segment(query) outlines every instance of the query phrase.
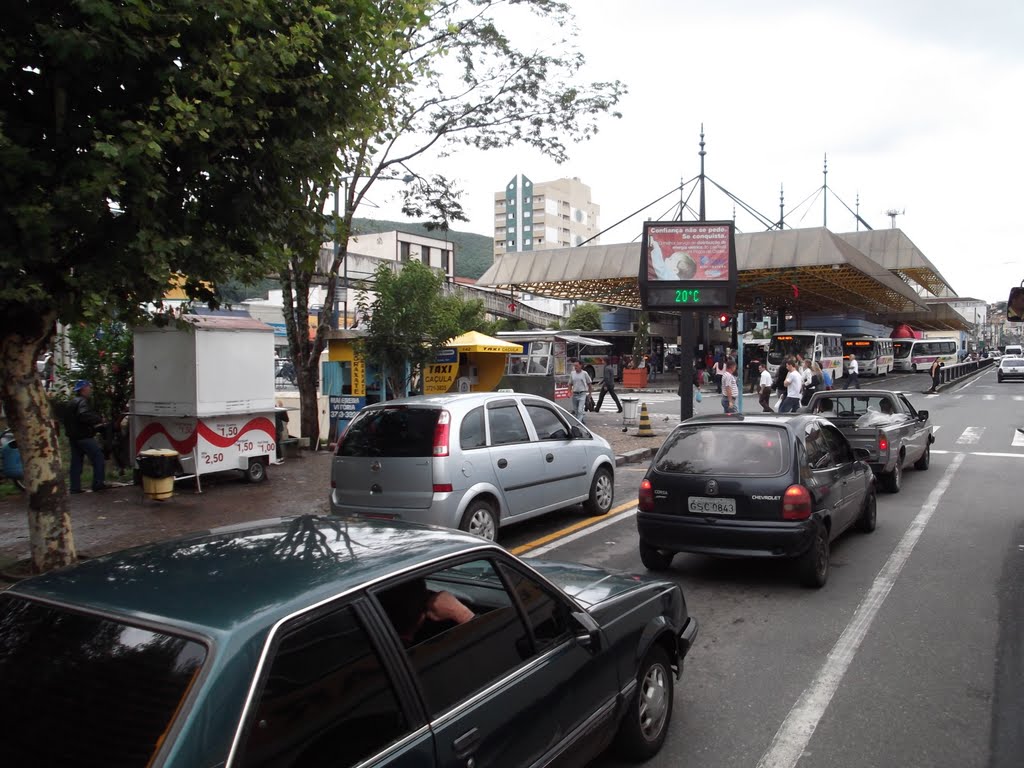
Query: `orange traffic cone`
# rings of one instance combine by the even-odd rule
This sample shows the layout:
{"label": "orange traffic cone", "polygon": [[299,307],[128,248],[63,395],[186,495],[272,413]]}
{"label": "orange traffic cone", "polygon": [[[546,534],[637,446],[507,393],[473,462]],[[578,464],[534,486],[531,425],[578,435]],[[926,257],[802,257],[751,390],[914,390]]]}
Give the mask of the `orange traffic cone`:
{"label": "orange traffic cone", "polygon": [[654,434],[646,404],[644,401],[641,405],[639,420],[639,427],[637,436],[644,437],[653,437],[655,433]]}

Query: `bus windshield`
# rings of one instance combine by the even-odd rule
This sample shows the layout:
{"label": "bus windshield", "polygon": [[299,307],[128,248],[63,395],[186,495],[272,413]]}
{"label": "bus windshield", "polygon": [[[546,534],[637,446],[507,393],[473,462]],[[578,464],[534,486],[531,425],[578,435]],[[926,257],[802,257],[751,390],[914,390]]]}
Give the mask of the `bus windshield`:
{"label": "bus windshield", "polygon": [[876,356],[875,344],[872,342],[845,342],[845,354],[854,356],[859,360],[865,361],[870,360],[874,360]]}
{"label": "bus windshield", "polygon": [[893,340],[894,353],[894,357],[898,359],[906,359],[910,355],[913,343],[913,340],[901,341],[897,341]]}
{"label": "bus windshield", "polygon": [[787,358],[799,354],[806,358],[810,358],[813,350],[814,336],[778,335],[771,339],[768,355],[768,361],[774,365],[779,365]]}

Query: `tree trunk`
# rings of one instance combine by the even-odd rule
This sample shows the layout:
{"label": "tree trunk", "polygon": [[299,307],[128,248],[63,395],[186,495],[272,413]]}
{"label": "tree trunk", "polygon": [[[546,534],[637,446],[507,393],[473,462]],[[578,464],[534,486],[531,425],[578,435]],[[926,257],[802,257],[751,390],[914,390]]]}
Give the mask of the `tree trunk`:
{"label": "tree trunk", "polygon": [[302,367],[297,370],[298,386],[300,398],[300,421],[303,436],[309,439],[308,446],[310,450],[318,449],[320,434],[318,392],[317,382],[309,374],[308,368]]}
{"label": "tree trunk", "polygon": [[[30,338],[10,333],[0,339],[0,395],[21,454],[28,497],[27,519],[33,572],[43,572],[75,562],[77,558],[72,531],[68,497],[60,457],[57,431],[49,400],[35,368],[35,359],[51,335],[45,331],[40,337]],[[54,317],[40,318],[43,328],[52,329]]]}

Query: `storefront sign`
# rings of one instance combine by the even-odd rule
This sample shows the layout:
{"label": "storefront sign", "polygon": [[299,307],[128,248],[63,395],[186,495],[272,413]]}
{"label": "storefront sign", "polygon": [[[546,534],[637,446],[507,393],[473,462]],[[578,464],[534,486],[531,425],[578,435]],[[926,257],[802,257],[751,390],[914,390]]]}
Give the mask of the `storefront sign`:
{"label": "storefront sign", "polygon": [[339,419],[346,420],[352,420],[365,405],[365,397],[345,396],[329,396],[329,415],[331,422]]}
{"label": "storefront sign", "polygon": [[358,397],[365,398],[366,392],[366,379],[365,364],[362,358],[355,356],[353,360],[351,369],[352,373],[351,392],[353,396]]}
{"label": "storefront sign", "polygon": [[458,375],[459,367],[458,363],[446,363],[444,364],[435,364],[426,366],[424,372],[424,394],[440,394],[448,391],[455,381]]}

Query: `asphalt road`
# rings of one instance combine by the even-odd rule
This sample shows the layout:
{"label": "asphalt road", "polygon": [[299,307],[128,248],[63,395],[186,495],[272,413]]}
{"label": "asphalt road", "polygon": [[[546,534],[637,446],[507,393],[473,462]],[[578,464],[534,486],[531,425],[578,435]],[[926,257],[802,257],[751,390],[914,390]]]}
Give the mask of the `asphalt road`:
{"label": "asphalt road", "polygon": [[[830,583],[818,592],[798,587],[791,564],[678,555],[668,576],[682,587],[692,614],[701,622],[700,634],[676,693],[676,709],[668,742],[651,766],[836,767],[942,766],[1007,768],[1024,765],[1024,521],[1021,516],[1024,431],[1024,383],[997,384],[994,370],[934,397],[923,394],[929,383],[924,375],[898,375],[861,384],[907,390],[917,408],[927,408],[938,430],[929,471],[907,471],[901,494],[879,494],[878,527],[874,534],[847,534],[834,544]],[[630,505],[607,520],[530,550],[526,556],[592,563],[622,570],[644,572],[636,547],[634,508]],[[542,537],[584,519],[577,510],[504,530],[502,541],[509,548],[528,547]],[[644,466],[619,467],[616,486],[616,508],[634,500]],[[647,399],[652,414],[675,415],[679,404],[672,397]],[[620,765],[606,757],[599,766]]]}

